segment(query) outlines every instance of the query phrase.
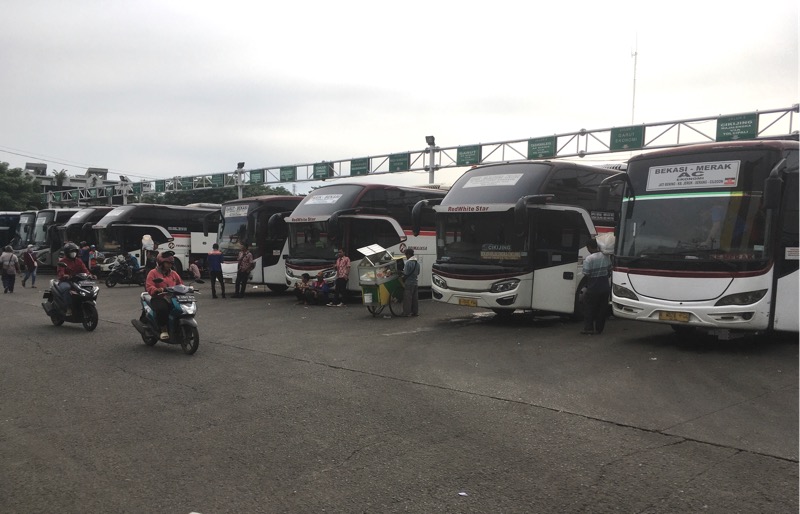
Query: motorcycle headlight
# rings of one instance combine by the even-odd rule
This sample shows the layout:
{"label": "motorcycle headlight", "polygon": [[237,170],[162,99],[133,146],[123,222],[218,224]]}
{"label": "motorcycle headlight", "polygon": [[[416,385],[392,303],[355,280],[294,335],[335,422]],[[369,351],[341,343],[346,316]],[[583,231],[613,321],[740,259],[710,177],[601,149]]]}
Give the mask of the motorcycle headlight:
{"label": "motorcycle headlight", "polygon": [[495,293],[501,293],[511,291],[517,288],[520,282],[520,279],[507,279],[495,283],[490,287],[490,292]]}
{"label": "motorcycle headlight", "polygon": [[432,276],[432,280],[433,284],[440,288],[447,289],[447,283],[441,276],[434,274]]}
{"label": "motorcycle headlight", "polygon": [[185,304],[180,304],[181,310],[183,314],[192,315],[194,315],[196,311],[196,304],[194,303],[187,303]]}
{"label": "motorcycle headlight", "polygon": [[612,288],[614,296],[622,298],[630,299],[638,302],[638,297],[629,289],[617,284],[613,284]]}
{"label": "motorcycle headlight", "polygon": [[722,298],[715,303],[716,306],[743,305],[749,305],[757,302],[763,298],[767,291],[767,289],[760,290],[739,293],[728,295]]}

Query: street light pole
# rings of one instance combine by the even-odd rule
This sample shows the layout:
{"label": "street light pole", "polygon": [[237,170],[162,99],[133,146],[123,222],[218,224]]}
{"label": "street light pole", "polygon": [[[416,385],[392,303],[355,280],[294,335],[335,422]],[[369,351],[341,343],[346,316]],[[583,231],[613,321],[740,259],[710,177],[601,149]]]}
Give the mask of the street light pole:
{"label": "street light pole", "polygon": [[436,149],[434,136],[426,136],[426,142],[429,146],[428,150],[429,154],[429,184],[434,184],[435,166],[435,149]]}
{"label": "street light pole", "polygon": [[243,195],[243,182],[242,178],[243,170],[245,162],[239,162],[237,166],[238,177],[237,178],[238,199],[242,199]]}

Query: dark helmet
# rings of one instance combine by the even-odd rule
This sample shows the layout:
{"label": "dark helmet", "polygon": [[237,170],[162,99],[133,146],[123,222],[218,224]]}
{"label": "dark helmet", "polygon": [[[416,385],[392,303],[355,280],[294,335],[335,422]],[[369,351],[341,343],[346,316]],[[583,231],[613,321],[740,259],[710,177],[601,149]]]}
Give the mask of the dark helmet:
{"label": "dark helmet", "polygon": [[69,256],[70,252],[74,253],[76,255],[69,258],[74,258],[76,257],[79,250],[78,246],[74,243],[70,242],[66,243],[62,249],[65,255]]}
{"label": "dark helmet", "polygon": [[163,263],[167,262],[171,264],[174,264],[174,252],[164,252],[157,255],[157,261],[158,265],[162,265]]}

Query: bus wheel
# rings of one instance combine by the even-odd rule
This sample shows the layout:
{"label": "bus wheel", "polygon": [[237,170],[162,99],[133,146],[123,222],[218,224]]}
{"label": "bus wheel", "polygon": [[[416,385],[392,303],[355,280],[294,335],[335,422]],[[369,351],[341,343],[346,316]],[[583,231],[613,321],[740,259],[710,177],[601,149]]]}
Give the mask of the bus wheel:
{"label": "bus wheel", "polygon": [[512,316],[516,309],[506,309],[496,308],[492,309],[496,316],[499,320],[509,320]]}
{"label": "bus wheel", "polygon": [[182,266],[180,260],[176,258],[175,260],[174,258],[173,270],[178,273],[179,276],[183,277],[183,271]]}
{"label": "bus wheel", "polygon": [[272,291],[276,293],[281,293],[285,292],[288,288],[289,287],[285,285],[275,284],[267,284],[267,287]]}

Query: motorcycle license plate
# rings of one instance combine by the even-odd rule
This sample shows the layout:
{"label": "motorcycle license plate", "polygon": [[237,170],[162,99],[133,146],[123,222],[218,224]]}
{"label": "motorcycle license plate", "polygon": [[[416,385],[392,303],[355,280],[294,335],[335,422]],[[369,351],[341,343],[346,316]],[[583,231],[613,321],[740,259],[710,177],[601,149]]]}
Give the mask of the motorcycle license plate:
{"label": "motorcycle license plate", "polygon": [[187,302],[195,302],[195,296],[193,295],[180,295],[176,296],[177,301],[182,303]]}
{"label": "motorcycle license plate", "polygon": [[91,281],[81,281],[80,283],[79,281],[79,286],[86,287],[91,287],[95,286],[95,282]]}

